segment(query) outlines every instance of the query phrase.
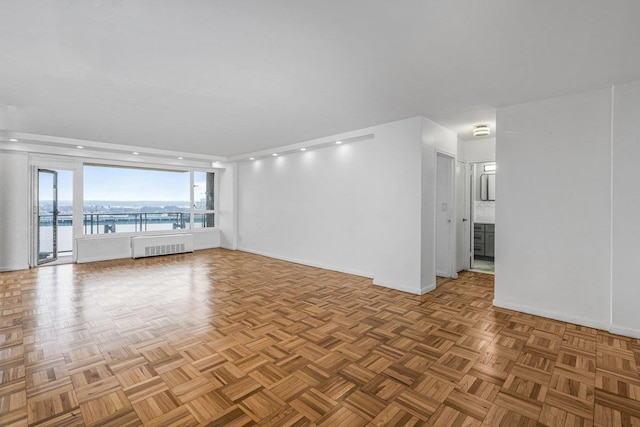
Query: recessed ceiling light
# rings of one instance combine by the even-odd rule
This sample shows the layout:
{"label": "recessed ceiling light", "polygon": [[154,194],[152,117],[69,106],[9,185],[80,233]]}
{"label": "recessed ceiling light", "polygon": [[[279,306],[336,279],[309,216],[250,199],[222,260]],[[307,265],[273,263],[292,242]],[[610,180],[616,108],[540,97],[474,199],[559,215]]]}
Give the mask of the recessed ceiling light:
{"label": "recessed ceiling light", "polygon": [[252,161],[256,159],[254,157],[250,157],[249,160],[253,160]]}
{"label": "recessed ceiling light", "polygon": [[473,130],[473,135],[476,137],[488,136],[490,133],[490,129],[488,125],[476,125]]}
{"label": "recessed ceiling light", "polygon": [[82,149],[85,147],[81,145],[77,145],[76,148],[78,149]]}
{"label": "recessed ceiling light", "polygon": [[337,146],[338,145],[342,144],[342,141],[336,141]]}
{"label": "recessed ceiling light", "polygon": [[12,142],[18,142],[18,139],[12,138],[10,138],[9,141]]}
{"label": "recessed ceiling light", "polygon": [[273,153],[272,156],[274,156],[274,157],[279,155],[277,153]]}
{"label": "recessed ceiling light", "polygon": [[184,158],[181,156],[179,156],[178,159],[181,160]]}
{"label": "recessed ceiling light", "polygon": [[131,154],[135,155],[139,155],[139,153],[138,152],[134,152]]}
{"label": "recessed ceiling light", "polygon": [[306,151],[306,148],[301,148],[300,151]]}

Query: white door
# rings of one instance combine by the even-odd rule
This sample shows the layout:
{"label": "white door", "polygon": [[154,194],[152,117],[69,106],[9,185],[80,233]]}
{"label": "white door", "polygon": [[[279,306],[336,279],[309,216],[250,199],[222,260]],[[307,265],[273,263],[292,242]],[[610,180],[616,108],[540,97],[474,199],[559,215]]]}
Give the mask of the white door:
{"label": "white door", "polygon": [[455,220],[456,216],[455,205],[455,197],[454,177],[455,170],[453,157],[438,153],[436,157],[436,275],[443,277],[456,277],[455,267],[456,248],[455,233]]}
{"label": "white door", "polygon": [[456,165],[456,227],[456,272],[469,269],[471,260],[470,207],[469,186],[469,182],[466,171],[466,163],[457,160]]}

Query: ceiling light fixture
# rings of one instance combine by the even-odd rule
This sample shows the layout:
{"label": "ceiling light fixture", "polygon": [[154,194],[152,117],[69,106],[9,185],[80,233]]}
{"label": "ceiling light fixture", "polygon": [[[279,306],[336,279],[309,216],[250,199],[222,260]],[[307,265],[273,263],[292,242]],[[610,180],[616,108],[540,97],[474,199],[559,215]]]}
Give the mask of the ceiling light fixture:
{"label": "ceiling light fixture", "polygon": [[306,151],[306,148],[301,148],[300,151]]}
{"label": "ceiling light fixture", "polygon": [[342,141],[336,141],[337,146],[338,145],[342,144]]}
{"label": "ceiling light fixture", "polygon": [[85,146],[77,145],[76,148],[79,149],[83,149],[84,147]]}
{"label": "ceiling light fixture", "polygon": [[135,155],[139,155],[139,153],[138,152],[134,152],[131,154]]}
{"label": "ceiling light fixture", "polygon": [[254,157],[250,157],[250,158],[248,159],[252,161],[256,159]]}
{"label": "ceiling light fixture", "polygon": [[277,153],[273,153],[272,156],[275,157],[279,155]]}
{"label": "ceiling light fixture", "polygon": [[9,141],[12,142],[18,142],[18,139],[12,138],[10,138]]}
{"label": "ceiling light fixture", "polygon": [[488,125],[476,125],[473,130],[473,133],[474,137],[478,137],[487,136],[490,134],[490,129]]}
{"label": "ceiling light fixture", "polygon": [[183,160],[183,157],[181,156],[178,157],[179,160]]}

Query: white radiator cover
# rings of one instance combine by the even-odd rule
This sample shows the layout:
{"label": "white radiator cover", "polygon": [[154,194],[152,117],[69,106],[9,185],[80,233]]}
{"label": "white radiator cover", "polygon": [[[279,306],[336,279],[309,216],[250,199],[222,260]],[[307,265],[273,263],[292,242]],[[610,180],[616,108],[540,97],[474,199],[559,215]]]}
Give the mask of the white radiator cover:
{"label": "white radiator cover", "polygon": [[194,241],[193,234],[176,234],[174,235],[163,235],[135,237],[131,237],[132,258],[137,258],[182,253],[193,252],[194,248]]}

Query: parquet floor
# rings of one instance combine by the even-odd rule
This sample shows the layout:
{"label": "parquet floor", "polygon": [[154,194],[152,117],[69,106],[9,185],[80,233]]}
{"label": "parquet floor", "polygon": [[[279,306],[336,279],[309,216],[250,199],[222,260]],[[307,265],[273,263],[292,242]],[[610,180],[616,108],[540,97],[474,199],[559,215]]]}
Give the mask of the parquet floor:
{"label": "parquet floor", "polygon": [[284,426],[303,425],[342,426],[380,425],[509,426],[515,425],[606,426],[640,425],[640,341],[597,330],[492,307],[493,276],[467,272],[456,280],[441,280],[436,290],[422,297],[374,286],[365,278],[298,265],[244,253],[215,249],[187,255],[50,267],[0,274],[0,425],[93,425],[97,426],[242,425]]}

